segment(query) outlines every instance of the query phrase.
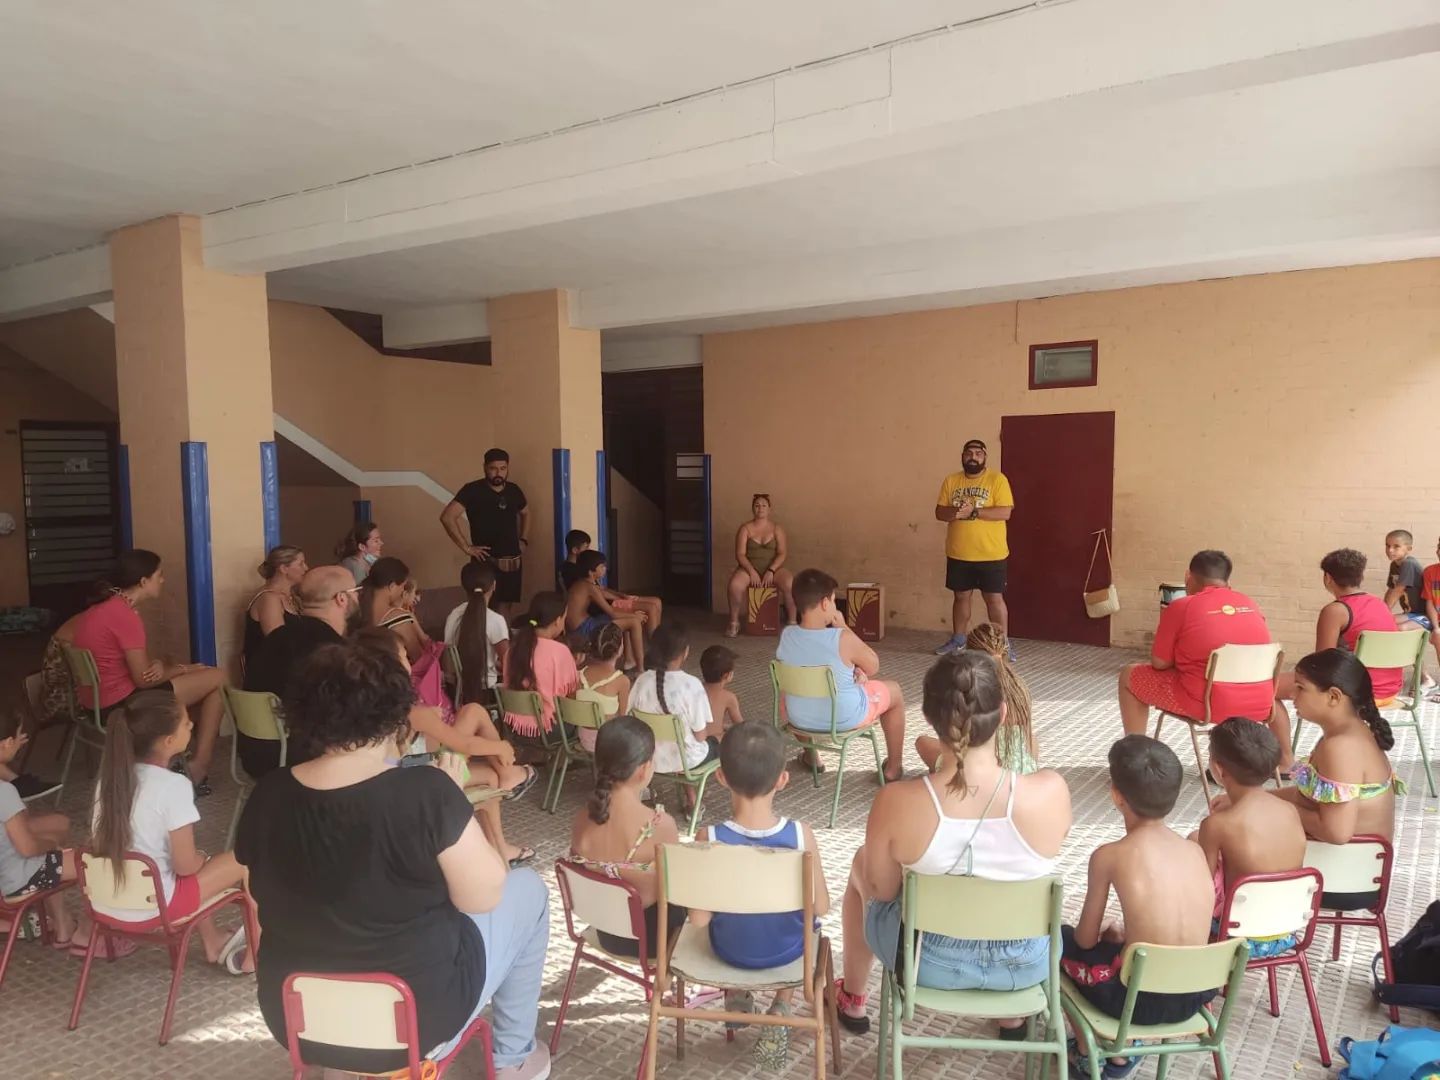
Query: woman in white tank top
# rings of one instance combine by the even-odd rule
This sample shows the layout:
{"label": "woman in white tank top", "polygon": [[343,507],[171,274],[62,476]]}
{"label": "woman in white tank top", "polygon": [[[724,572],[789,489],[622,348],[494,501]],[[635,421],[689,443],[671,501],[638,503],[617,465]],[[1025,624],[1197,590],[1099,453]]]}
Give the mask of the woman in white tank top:
{"label": "woman in white tank top", "polygon": [[[956,874],[1002,881],[1028,881],[1051,874],[1072,821],[1070,795],[1064,779],[1052,769],[1019,776],[999,765],[993,742],[1004,715],[1003,697],[993,658],[977,652],[963,652],[940,659],[925,677],[922,710],[943,748],[933,775],[886,785],[877,795],[867,824],[866,841],[856,854],[843,905],[843,977],[839,982],[840,1024],[853,1033],[868,1032],[864,990],[877,955],[887,969],[895,970],[901,930],[901,887],[906,870],[929,875]],[[967,941],[927,933],[923,938],[917,976],[919,985],[937,989],[1018,989],[1038,984],[1049,972],[1048,937],[1003,941]],[[1024,1031],[1022,1019],[1001,1022],[1002,1030]]]}

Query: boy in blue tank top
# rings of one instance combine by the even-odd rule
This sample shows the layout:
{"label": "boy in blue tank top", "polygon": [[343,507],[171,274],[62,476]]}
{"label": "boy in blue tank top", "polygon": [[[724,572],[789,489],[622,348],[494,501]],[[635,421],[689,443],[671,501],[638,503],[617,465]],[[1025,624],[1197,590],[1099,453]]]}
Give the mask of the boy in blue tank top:
{"label": "boy in blue tank top", "polygon": [[[829,911],[830,897],[811,827],[775,813],[774,796],[788,784],[784,740],[772,724],[750,720],[733,726],[723,737],[720,750],[721,767],[717,778],[731,793],[732,815],[725,823],[708,827],[703,838],[709,842],[816,851],[814,912],[817,918]],[[802,912],[759,914],[704,913],[691,910],[690,921],[698,926],[708,925],[712,950],[725,962],[744,969],[764,969],[787,964],[802,956],[804,932]],[[757,1039],[753,1052],[762,1066],[773,1071],[783,1068],[788,1056],[789,1028],[766,1025]],[[750,991],[731,991],[726,994],[726,1009],[748,1013],[755,1007]],[[793,989],[778,990],[769,1012],[789,1015]]]}

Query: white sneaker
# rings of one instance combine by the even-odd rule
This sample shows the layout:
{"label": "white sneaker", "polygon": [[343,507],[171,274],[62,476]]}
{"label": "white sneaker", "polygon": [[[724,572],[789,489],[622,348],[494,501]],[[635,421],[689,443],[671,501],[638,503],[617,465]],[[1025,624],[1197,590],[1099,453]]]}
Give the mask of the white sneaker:
{"label": "white sneaker", "polygon": [[545,1043],[537,1041],[535,1049],[519,1064],[495,1069],[495,1080],[547,1080],[551,1072],[551,1058],[549,1048]]}

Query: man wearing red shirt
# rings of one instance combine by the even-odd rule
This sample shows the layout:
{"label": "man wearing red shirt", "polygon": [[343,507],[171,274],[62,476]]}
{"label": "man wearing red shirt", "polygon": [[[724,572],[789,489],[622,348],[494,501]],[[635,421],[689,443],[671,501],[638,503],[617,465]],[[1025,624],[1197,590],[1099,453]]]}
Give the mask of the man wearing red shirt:
{"label": "man wearing red shirt", "polygon": [[[1185,581],[1187,595],[1170,603],[1162,612],[1148,664],[1131,664],[1122,671],[1119,682],[1119,704],[1126,733],[1146,733],[1150,707],[1199,721],[1205,718],[1204,697],[1207,665],[1211,652],[1225,644],[1270,644],[1271,638],[1265,620],[1256,603],[1228,585],[1232,562],[1222,551],[1207,550],[1197,553],[1190,562]],[[1211,717],[1215,724],[1236,716],[1263,722],[1271,721],[1274,708],[1274,686],[1270,681],[1252,684],[1216,684],[1211,695]],[[1288,749],[1288,733],[1283,746]]]}

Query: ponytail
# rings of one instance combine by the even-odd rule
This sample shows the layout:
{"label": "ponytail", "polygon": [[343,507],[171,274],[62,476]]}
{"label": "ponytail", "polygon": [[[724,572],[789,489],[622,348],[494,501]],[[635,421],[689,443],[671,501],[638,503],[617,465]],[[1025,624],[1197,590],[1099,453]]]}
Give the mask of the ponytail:
{"label": "ponytail", "polygon": [[132,844],[132,816],[136,789],[135,766],[137,761],[147,756],[158,742],[177,730],[183,711],[172,690],[139,690],[107,718],[105,745],[98,787],[97,810],[92,842],[97,853],[112,862],[117,889],[125,884],[124,859]]}
{"label": "ponytail", "polygon": [[1295,672],[1319,690],[1338,689],[1349,702],[1357,717],[1366,724],[1380,749],[1387,752],[1394,747],[1394,734],[1389,724],[1380,713],[1375,701],[1370,673],[1352,652],[1334,648],[1307,655],[1296,664]]}
{"label": "ponytail", "polygon": [[1030,693],[1006,655],[1006,636],[992,623],[982,623],[970,631],[966,639],[967,648],[982,652],[994,658],[1006,709],[1003,725],[1019,728],[1026,747],[1033,752],[1034,740],[1032,716],[1033,704]]}
{"label": "ponytail", "polygon": [[541,629],[549,626],[564,615],[567,601],[562,593],[551,591],[538,593],[532,598],[529,610],[512,621],[512,643],[506,662],[505,687],[512,690],[536,690],[534,660]]}
{"label": "ponytail", "polygon": [[258,574],[268,582],[282,569],[291,565],[304,556],[300,548],[290,545],[279,545],[269,550],[263,562],[257,567]]}
{"label": "ponytail", "polygon": [[462,678],[463,701],[459,704],[481,703],[482,693],[486,688],[490,663],[490,644],[488,638],[488,602],[486,594],[496,585],[496,571],[491,563],[470,563],[465,566],[461,575],[462,586],[467,594],[467,602],[461,620],[456,642],[463,671],[472,673],[469,678]]}
{"label": "ponytail", "polygon": [[606,722],[597,733],[594,755],[595,786],[587,805],[587,815],[594,824],[603,825],[609,820],[610,802],[614,786],[630,779],[638,769],[653,758],[655,750],[655,736],[649,726],[633,716],[618,716]]}
{"label": "ponytail", "polygon": [[927,672],[923,685],[922,713],[943,744],[956,758],[956,772],[949,785],[949,791],[959,794],[965,790],[964,758],[971,746],[983,745],[993,739],[1003,711],[1003,698],[997,661],[989,655],[967,650],[941,659]]}
{"label": "ponytail", "polygon": [[375,611],[374,597],[377,590],[405,584],[410,578],[410,571],[407,565],[399,558],[387,556],[377,560],[370,568],[369,573],[361,584],[359,600],[362,622],[365,626],[375,626],[380,613]]}

